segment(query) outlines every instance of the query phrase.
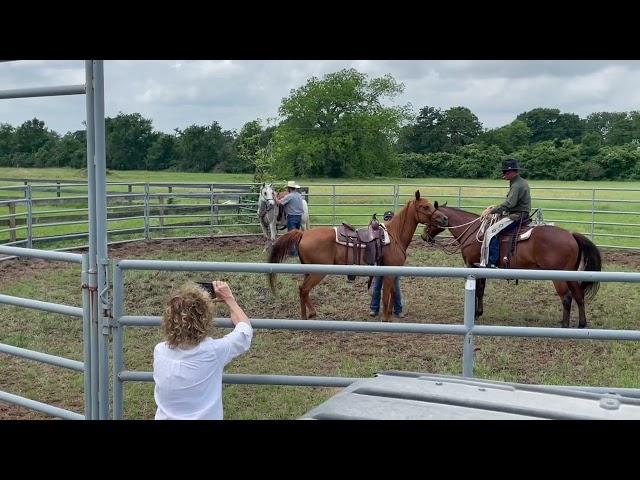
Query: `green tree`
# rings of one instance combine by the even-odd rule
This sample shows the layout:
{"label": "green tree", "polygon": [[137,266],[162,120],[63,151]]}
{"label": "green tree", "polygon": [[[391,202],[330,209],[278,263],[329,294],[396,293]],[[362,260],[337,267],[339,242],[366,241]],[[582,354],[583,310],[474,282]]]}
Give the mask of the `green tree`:
{"label": "green tree", "polygon": [[33,120],[27,121],[18,127],[14,132],[12,145],[15,151],[31,154],[35,154],[39,150],[43,148],[52,148],[59,137],[59,135],[45,127],[45,122],[34,118]]}
{"label": "green tree", "polygon": [[589,131],[582,137],[581,148],[581,155],[583,159],[588,161],[594,157],[599,151],[603,143],[601,135],[595,131]]}
{"label": "green tree", "polygon": [[152,121],[143,117],[140,113],[125,114],[121,112],[114,118],[108,117],[105,120],[106,148],[106,158],[107,168],[123,170],[142,170],[147,168],[146,162],[147,152],[154,139]]}
{"label": "green tree", "polygon": [[75,132],[69,132],[61,138],[59,142],[52,148],[51,154],[44,163],[42,167],[53,167],[86,168],[86,130],[79,130]]}
{"label": "green tree", "polygon": [[640,148],[632,144],[626,145],[604,146],[594,158],[594,162],[603,169],[605,178],[617,180],[620,179],[635,179],[640,178]]}
{"label": "green tree", "polygon": [[424,106],[420,111],[414,122],[403,127],[400,134],[400,138],[398,142],[398,150],[402,153],[429,153],[441,151],[448,143],[447,133],[443,124],[444,116],[440,109],[434,107]]}
{"label": "green tree", "polygon": [[260,118],[246,123],[241,129],[235,140],[235,149],[237,153],[237,161],[234,167],[236,172],[245,173],[255,171],[256,163],[258,160],[258,152],[266,148],[271,140],[275,127],[262,127]]}
{"label": "green tree", "polygon": [[585,130],[585,124],[576,114],[560,114],[560,109],[541,108],[537,108],[530,111],[519,114],[516,119],[525,123],[531,130],[531,143],[535,143],[550,140],[554,140],[561,141],[569,138],[575,141],[580,141]]}
{"label": "green tree", "polygon": [[154,132],[152,135],[152,141],[146,155],[145,162],[148,170],[165,170],[175,166],[177,155],[178,157],[177,139],[175,135],[171,135],[160,132]]}
{"label": "green tree", "polygon": [[476,138],[482,133],[482,125],[477,116],[469,109],[465,107],[457,106],[459,107],[453,107],[445,111],[443,115],[442,124],[448,141],[445,147],[446,150],[454,152],[463,146],[473,143]]}
{"label": "green tree", "polygon": [[14,139],[15,128],[10,124],[2,123],[0,126],[0,158],[8,157],[12,153],[14,149],[13,145]]}
{"label": "green tree", "polygon": [[478,143],[483,143],[487,145],[494,145],[500,148],[504,153],[509,154],[518,149],[528,145],[531,134],[531,129],[522,121],[516,120],[502,127],[489,130],[481,134],[478,139]]}
{"label": "green tree", "polygon": [[506,153],[496,145],[470,144],[459,149],[458,154],[459,160],[453,165],[454,167],[449,176],[463,178],[500,178],[501,174],[501,165]]}
{"label": "green tree", "polygon": [[235,154],[233,145],[234,139],[231,131],[223,131],[220,125],[214,121],[211,125],[203,126],[193,125],[182,131],[178,131],[178,156],[176,164],[176,168],[181,171],[204,172],[225,171],[235,159]]}
{"label": "green tree", "polygon": [[612,140],[610,136],[615,125],[626,118],[627,114],[626,112],[595,112],[587,115],[585,122],[585,132],[593,132],[599,134],[601,138],[602,144],[612,144]]}
{"label": "green tree", "polygon": [[555,126],[556,137],[555,138],[559,140],[571,139],[575,143],[580,142],[585,130],[585,122],[578,115],[570,113],[563,113],[558,116]]}
{"label": "green tree", "polygon": [[400,172],[392,147],[398,136],[402,121],[408,120],[407,107],[383,105],[383,99],[392,99],[401,93],[405,87],[389,75],[369,80],[366,75],[354,69],[345,69],[326,75],[321,79],[313,77],[283,100],[279,109],[282,120],[273,135],[273,155],[275,159],[273,167],[279,175],[345,177],[367,177]]}

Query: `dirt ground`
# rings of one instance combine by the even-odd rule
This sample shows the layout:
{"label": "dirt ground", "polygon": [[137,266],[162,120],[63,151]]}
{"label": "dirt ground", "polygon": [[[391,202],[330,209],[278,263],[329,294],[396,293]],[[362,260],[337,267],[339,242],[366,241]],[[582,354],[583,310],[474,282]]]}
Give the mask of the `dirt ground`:
{"label": "dirt ground", "polygon": [[[322,347],[335,348],[345,356],[367,361],[368,352],[383,351],[389,356],[400,355],[406,360],[414,357],[426,362],[426,366],[437,370],[439,358],[451,354],[452,339],[444,336],[411,336],[411,342],[398,342],[398,336],[393,334],[377,334],[373,335],[333,332],[301,332],[275,331],[269,334],[280,344],[297,346],[302,344],[309,350]],[[192,252],[218,250],[250,253],[260,251],[264,244],[259,236],[142,241],[109,246],[109,258],[114,259],[146,258],[154,251],[162,251],[165,258],[169,259],[186,251]],[[321,297],[324,303],[338,306],[318,310],[320,319],[352,320],[363,315],[363,305],[368,298],[361,285],[347,285],[342,278],[328,277],[323,288],[315,292],[316,298]],[[535,356],[536,364],[541,366],[554,364],[567,354],[560,342],[548,339],[524,342],[519,339],[509,339],[520,354],[520,359],[510,364],[526,381],[530,357]],[[409,297],[412,305],[417,305],[430,312],[429,323],[449,323],[452,315],[450,310],[440,307],[441,299],[422,298],[420,292],[424,290],[425,281],[432,279],[404,278],[402,289]],[[0,286],[57,268],[57,263],[28,259],[0,261]],[[640,252],[613,250],[602,250],[603,264],[607,270],[615,270],[615,265],[640,271]],[[297,318],[298,301],[294,299],[285,306],[277,303],[268,307],[263,304],[259,310],[246,309],[250,317]],[[49,417],[20,407],[0,402],[0,419],[40,419]],[[484,361],[489,364],[499,363],[502,352],[482,338],[477,340],[477,347],[485,356]],[[433,248],[426,245],[418,238],[412,244],[409,251],[412,258]],[[560,309],[557,299],[551,294],[539,300],[542,307],[549,305],[550,310]],[[589,355],[597,355],[603,344],[596,344],[591,349]],[[458,254],[453,256],[452,265],[463,266]],[[459,291],[451,294],[451,301],[459,303]],[[327,359],[327,368],[340,360]],[[408,263],[414,265],[419,263],[410,259]],[[264,293],[259,291],[254,294],[258,297]],[[358,303],[352,310],[349,305]],[[426,361],[424,352],[429,352]],[[363,345],[367,346],[362,354]],[[327,299],[327,294],[334,298]],[[532,381],[538,380],[534,375]]]}
{"label": "dirt ground", "polygon": [[[120,259],[143,258],[155,249],[160,249],[169,253],[182,253],[185,249],[195,251],[215,248],[243,252],[249,252],[263,247],[264,242],[260,236],[249,236],[245,237],[223,237],[188,239],[139,241],[109,246],[109,255],[111,259]],[[28,277],[39,271],[55,268],[55,263],[34,259],[13,259],[15,260],[0,261],[0,286],[8,282]],[[640,271],[640,252],[630,250],[626,251],[609,249],[602,250],[603,264],[610,267],[614,265],[623,265]],[[427,248],[422,240],[415,238],[410,247],[412,250],[418,248]],[[77,249],[76,253],[86,253],[85,249]],[[438,239],[438,243],[446,243]]]}

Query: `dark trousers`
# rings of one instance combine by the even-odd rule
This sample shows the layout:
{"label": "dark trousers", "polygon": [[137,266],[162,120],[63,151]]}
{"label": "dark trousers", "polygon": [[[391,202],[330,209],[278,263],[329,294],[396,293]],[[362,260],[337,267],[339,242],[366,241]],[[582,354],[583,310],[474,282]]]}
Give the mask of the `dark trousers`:
{"label": "dark trousers", "polygon": [[[287,215],[287,231],[291,231],[295,229],[301,229],[301,215]],[[298,256],[298,251],[296,247],[293,247],[290,252],[290,256]]]}
{"label": "dark trousers", "polygon": [[506,227],[491,239],[489,247],[489,264],[493,265],[498,266],[499,257],[500,253],[500,244],[499,239],[501,235],[506,234],[510,232],[516,231],[520,224],[520,219],[518,219]]}

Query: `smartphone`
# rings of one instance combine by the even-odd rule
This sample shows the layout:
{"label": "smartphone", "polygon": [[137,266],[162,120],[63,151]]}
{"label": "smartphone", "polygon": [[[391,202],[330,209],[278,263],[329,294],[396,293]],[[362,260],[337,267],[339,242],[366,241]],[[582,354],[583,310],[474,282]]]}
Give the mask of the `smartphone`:
{"label": "smartphone", "polygon": [[214,288],[211,282],[194,282],[197,284],[206,291],[208,292],[211,298],[216,298]]}

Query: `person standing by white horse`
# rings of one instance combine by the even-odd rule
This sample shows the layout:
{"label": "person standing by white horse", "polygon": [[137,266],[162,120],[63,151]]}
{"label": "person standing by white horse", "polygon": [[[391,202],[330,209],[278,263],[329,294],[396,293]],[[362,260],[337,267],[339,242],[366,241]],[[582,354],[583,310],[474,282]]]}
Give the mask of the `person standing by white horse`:
{"label": "person standing by white horse", "polygon": [[277,201],[285,210],[287,217],[287,232],[296,229],[302,229],[302,217],[304,214],[304,200],[298,190],[301,187],[293,181],[289,181],[287,184],[287,194],[282,200],[278,199]]}
{"label": "person standing by white horse", "polygon": [[[288,215],[286,211],[286,207],[282,205],[278,195],[274,192],[272,184],[263,183],[261,186],[258,203],[258,216],[263,233],[267,241],[265,249],[270,249],[277,237],[277,230],[287,228],[289,225]],[[301,197],[303,212],[298,226],[303,230],[309,230],[309,214],[307,202]],[[288,183],[295,185],[294,181]]]}
{"label": "person standing by white horse", "polygon": [[[287,231],[298,229],[302,230],[302,219],[305,214],[305,207],[306,203],[302,196],[298,190],[301,187],[294,181],[289,181],[286,188],[288,192],[286,196],[282,199],[277,198],[276,200],[285,211],[287,220]],[[291,253],[292,256],[298,255],[296,249],[294,248]]]}

